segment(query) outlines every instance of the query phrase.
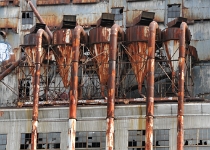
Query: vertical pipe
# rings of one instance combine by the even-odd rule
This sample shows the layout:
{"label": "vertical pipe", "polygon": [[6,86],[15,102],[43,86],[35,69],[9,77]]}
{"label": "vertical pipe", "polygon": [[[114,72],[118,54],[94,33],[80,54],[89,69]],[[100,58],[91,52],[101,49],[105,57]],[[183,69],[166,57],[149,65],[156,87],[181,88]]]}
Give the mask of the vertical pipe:
{"label": "vertical pipe", "polygon": [[111,29],[110,41],[109,63],[109,69],[108,88],[108,92],[107,111],[107,120],[106,139],[106,150],[113,150],[114,142],[114,115],[115,97],[115,86],[116,68],[116,64],[117,46],[117,41],[118,33],[119,31],[124,39],[124,34],[122,29],[121,29],[119,25],[115,24],[114,24]]}
{"label": "vertical pipe", "polygon": [[[44,20],[42,19],[39,13],[36,8],[35,8],[33,4],[30,0],[26,0],[30,6],[37,18],[40,22],[41,23],[45,24]],[[51,31],[49,29],[47,25],[46,24],[45,31],[47,32],[51,39],[53,39],[53,35]]]}
{"label": "vertical pipe", "polygon": [[186,35],[186,31],[188,28],[187,24],[184,22],[182,22],[180,27],[180,31],[179,42],[180,43],[179,48],[179,73],[178,90],[178,108],[177,125],[177,150],[183,150],[184,140],[184,130],[183,126],[184,124],[183,120],[184,110],[184,78],[185,60],[185,51]]}
{"label": "vertical pipe", "polygon": [[157,27],[158,29],[158,24],[154,21],[152,21],[149,26],[149,31],[148,50],[148,56],[147,67],[148,65],[147,72],[147,88],[146,107],[146,140],[146,145],[145,150],[153,150],[153,127],[154,103],[154,78],[155,60],[155,47],[156,31]]}
{"label": "vertical pipe", "polygon": [[86,38],[85,40],[87,41],[87,35],[83,28],[79,25],[75,27],[73,35],[73,49],[72,47],[73,54],[72,58],[71,75],[71,83],[69,95],[70,95],[69,101],[70,99],[69,106],[69,123],[68,138],[68,142],[69,146],[68,150],[74,150],[75,148],[75,143],[76,125],[76,113],[78,97],[78,69],[79,57],[80,39],[80,34]]}
{"label": "vertical pipe", "polygon": [[42,36],[44,32],[44,30],[43,29],[39,29],[37,33],[36,40],[37,42],[36,47],[37,49],[35,59],[35,70],[33,86],[33,98],[34,96],[33,105],[32,123],[31,144],[31,150],[36,150],[37,148],[37,136],[38,118],[38,111],[39,95],[39,91],[40,75],[41,59],[42,43]]}

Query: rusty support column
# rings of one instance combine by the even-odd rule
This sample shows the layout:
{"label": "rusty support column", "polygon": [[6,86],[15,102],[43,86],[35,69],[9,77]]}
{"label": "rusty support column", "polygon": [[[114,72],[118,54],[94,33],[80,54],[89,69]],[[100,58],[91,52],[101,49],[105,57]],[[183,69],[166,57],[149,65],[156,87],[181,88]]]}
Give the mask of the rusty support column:
{"label": "rusty support column", "polygon": [[20,63],[26,59],[26,56],[23,56],[23,57],[14,63],[7,69],[2,73],[0,75],[0,81],[6,76],[12,72]]}
{"label": "rusty support column", "polygon": [[41,59],[42,41],[42,36],[44,32],[44,30],[43,29],[39,29],[37,33],[36,39],[37,43],[36,46],[37,49],[35,59],[35,71],[34,75],[33,90],[33,98],[34,96],[33,105],[32,123],[31,144],[31,150],[36,150],[37,148],[37,136],[38,118],[38,109],[39,97],[39,93],[40,75]]}
{"label": "rusty support column", "polygon": [[124,35],[123,31],[118,24],[114,24],[111,29],[110,41],[109,63],[109,69],[108,88],[108,92],[107,111],[107,120],[106,139],[106,150],[113,150],[114,144],[114,115],[115,97],[115,87],[116,69],[116,64],[117,46],[117,42],[118,32],[120,32],[123,37]]}
{"label": "rusty support column", "polygon": [[[42,19],[39,13],[36,8],[35,8],[33,4],[30,0],[26,0],[30,6],[37,18],[40,22],[41,23],[45,24],[44,20]],[[46,24],[45,30],[48,34],[50,37],[50,39],[53,39],[53,35],[51,31],[50,30]]]}
{"label": "rusty support column", "polygon": [[79,57],[80,39],[80,35],[84,36],[86,38],[85,40],[87,41],[87,35],[83,28],[79,25],[75,27],[73,35],[73,46],[72,50],[73,52],[71,70],[71,82],[70,91],[69,95],[70,95],[69,101],[70,99],[69,106],[69,120],[68,139],[68,150],[75,150],[75,144],[76,126],[76,116],[78,96],[78,73]]}
{"label": "rusty support column", "polygon": [[154,79],[155,61],[155,47],[156,31],[157,27],[158,29],[158,24],[154,21],[150,23],[149,27],[149,31],[148,48],[148,53],[147,72],[147,88],[146,107],[146,137],[145,135],[146,145],[145,150],[153,150],[153,127],[154,109]]}
{"label": "rusty support column", "polygon": [[184,79],[185,61],[185,52],[186,46],[185,48],[186,40],[186,31],[188,28],[187,24],[184,22],[182,22],[180,28],[181,32],[180,30],[179,43],[180,43],[179,48],[179,73],[178,90],[178,108],[177,125],[177,150],[183,150],[184,142],[184,127],[183,129],[184,121],[183,117],[184,113]]}

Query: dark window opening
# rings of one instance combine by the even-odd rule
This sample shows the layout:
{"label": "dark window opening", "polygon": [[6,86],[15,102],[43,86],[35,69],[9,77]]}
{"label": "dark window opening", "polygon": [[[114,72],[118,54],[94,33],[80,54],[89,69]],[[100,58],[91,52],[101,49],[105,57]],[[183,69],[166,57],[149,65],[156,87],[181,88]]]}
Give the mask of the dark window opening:
{"label": "dark window opening", "polygon": [[168,5],[168,18],[175,18],[180,17],[180,4],[172,4]]}
{"label": "dark window opening", "polygon": [[[134,131],[129,131],[128,142],[128,150],[134,149],[138,149],[142,150],[145,149],[145,130],[132,130]],[[156,149],[161,148],[165,150],[168,150],[169,148],[169,130],[166,130],[162,129],[160,130],[154,130],[153,137],[154,135],[153,140],[153,145]]]}
{"label": "dark window opening", "polygon": [[115,21],[118,21],[123,20],[123,8],[112,8],[112,12],[110,13],[115,14]]}
{"label": "dark window opening", "polygon": [[5,134],[0,134],[0,149],[5,150],[6,150],[7,140],[7,135]]}
{"label": "dark window opening", "polygon": [[33,24],[33,12],[22,12],[22,25],[31,24]]}
{"label": "dark window opening", "polygon": [[[54,149],[60,149],[60,133],[55,132],[52,132],[48,133],[38,133],[37,138],[38,139],[37,144],[37,149],[49,149],[47,150]],[[30,149],[31,145],[31,133],[22,133],[21,135],[21,139],[20,150],[23,150]]]}
{"label": "dark window opening", "polygon": [[106,133],[104,132],[76,132],[76,137],[75,148],[81,148],[85,149],[98,148],[98,150],[101,150],[105,148],[106,138]]}

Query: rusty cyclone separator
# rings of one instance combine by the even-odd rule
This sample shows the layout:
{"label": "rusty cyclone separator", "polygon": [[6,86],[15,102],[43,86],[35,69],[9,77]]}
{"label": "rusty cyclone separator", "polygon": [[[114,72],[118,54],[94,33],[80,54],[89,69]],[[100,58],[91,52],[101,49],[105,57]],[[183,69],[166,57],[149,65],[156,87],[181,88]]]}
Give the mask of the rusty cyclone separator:
{"label": "rusty cyclone separator", "polygon": [[153,21],[152,21],[149,26],[149,33],[148,48],[148,52],[147,71],[147,88],[146,107],[146,134],[145,138],[146,144],[145,150],[153,150],[153,127],[154,109],[154,79],[155,61],[155,45],[156,33],[156,29],[158,29],[158,25],[157,22]]}
{"label": "rusty cyclone separator", "polygon": [[33,105],[32,123],[31,144],[31,150],[36,150],[37,148],[37,135],[38,117],[38,111],[39,97],[39,93],[40,75],[41,61],[40,56],[41,58],[42,44],[42,35],[43,35],[45,31],[43,29],[39,29],[37,32],[37,37],[36,35],[37,40],[36,49],[35,68],[34,78],[33,85],[33,98],[34,96]]}
{"label": "rusty cyclone separator", "polygon": [[116,67],[116,63],[117,47],[117,43],[118,31],[121,35],[123,40],[124,40],[124,32],[119,25],[115,24],[111,27],[110,43],[110,47],[109,45],[110,50],[109,57],[109,68],[108,87],[108,92],[107,111],[107,120],[106,139],[106,149],[109,150],[113,150],[114,145],[114,115],[115,97],[115,87]]}
{"label": "rusty cyclone separator", "polygon": [[186,41],[186,35],[188,28],[187,24],[184,22],[182,22],[180,26],[180,30],[179,43],[180,43],[179,48],[179,73],[178,90],[178,107],[177,124],[177,150],[183,150],[184,142],[184,117],[183,119],[184,111],[184,84],[185,76],[184,78],[185,60],[185,52],[187,39]]}
{"label": "rusty cyclone separator", "polygon": [[71,29],[60,29],[55,31],[54,30],[53,37],[53,44],[54,48],[53,52],[57,63],[58,64],[59,72],[63,82],[65,88],[69,87],[70,83],[70,77],[71,79],[70,71],[70,67],[72,60],[72,38],[73,30]]}
{"label": "rusty cyclone separator", "polygon": [[[41,23],[45,24],[44,21],[37,10],[34,6],[32,2],[30,0],[26,0],[26,1],[30,6],[37,18],[40,22]],[[45,29],[45,30],[50,37],[51,40],[53,38],[53,34],[52,33],[46,24]]]}
{"label": "rusty cyclone separator", "polygon": [[[36,50],[37,52],[36,45],[37,41],[38,43],[37,38],[37,34],[33,33],[29,34],[28,34],[24,36],[24,47],[25,47],[24,49],[27,56],[26,59],[30,67],[30,69],[29,69],[31,74],[32,74],[33,77],[34,75],[34,63],[36,60]],[[41,63],[42,63],[45,57],[46,53],[46,51],[44,47],[42,47],[41,50],[40,58]],[[49,39],[45,39],[48,41],[44,41],[42,37],[43,42],[41,43],[44,44],[48,45],[50,41],[49,40]],[[45,38],[46,38],[46,32],[43,33],[43,34]],[[47,37],[49,37],[48,35]]]}
{"label": "rusty cyclone separator", "polygon": [[139,25],[128,28],[126,31],[126,39],[128,43],[127,46],[128,47],[126,51],[127,54],[130,62],[131,62],[132,68],[136,77],[136,81],[137,79],[139,93],[141,94],[142,88],[142,84],[146,75],[146,66],[148,46],[149,27],[147,26],[142,26]]}
{"label": "rusty cyclone separator", "polygon": [[109,59],[109,46],[110,38],[111,28],[105,27],[99,27],[91,30],[90,30],[89,34],[90,44],[91,44],[90,48],[91,54],[94,59],[94,62],[97,67],[97,72],[100,82],[101,92],[101,96],[106,98],[105,91],[108,80],[108,73],[109,67],[108,63]]}
{"label": "rusty cyclone separator", "polygon": [[77,109],[78,93],[78,73],[79,55],[80,43],[81,35],[85,38],[85,42],[87,42],[87,38],[88,38],[87,34],[81,26],[77,25],[74,29],[73,36],[73,46],[72,57],[71,76],[71,83],[69,95],[70,95],[69,101],[69,120],[68,139],[68,150],[74,150],[75,148],[75,144],[76,126],[76,113]]}

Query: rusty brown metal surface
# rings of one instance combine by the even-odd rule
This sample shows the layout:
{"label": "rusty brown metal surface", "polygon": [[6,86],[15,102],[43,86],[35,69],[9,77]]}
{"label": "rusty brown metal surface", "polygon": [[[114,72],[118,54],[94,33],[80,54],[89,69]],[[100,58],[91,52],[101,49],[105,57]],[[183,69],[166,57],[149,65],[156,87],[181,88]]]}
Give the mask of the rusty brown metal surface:
{"label": "rusty brown metal surface", "polygon": [[126,31],[126,39],[128,43],[127,50],[126,52],[128,56],[130,63],[131,61],[132,68],[134,72],[138,83],[138,87],[139,93],[141,93],[142,85],[143,82],[146,74],[146,66],[147,54],[148,44],[147,44],[149,33],[149,27],[147,26],[135,26],[128,28]]}
{"label": "rusty brown metal surface", "polygon": [[142,84],[146,75],[146,68],[147,56],[147,52],[148,46],[147,42],[132,42],[127,46],[127,50],[126,52],[128,55],[129,61],[131,62],[132,68],[135,74],[137,82],[138,82],[138,88],[140,95],[142,92],[141,93],[142,88]]}
{"label": "rusty brown metal surface", "polygon": [[179,44],[180,42],[179,49],[179,68],[178,93],[178,104],[177,129],[177,150],[183,150],[184,142],[183,144],[184,138],[184,127],[183,129],[184,121],[183,117],[184,113],[184,91],[185,93],[184,87],[185,73],[184,75],[185,67],[185,54],[186,46],[185,46],[187,41],[186,40],[186,36],[188,28],[187,24],[184,22],[182,22],[180,28],[180,33]]}
{"label": "rusty brown metal surface", "polygon": [[90,34],[89,38],[90,40],[90,44],[92,44],[90,48],[91,54],[93,56],[95,63],[97,67],[97,73],[99,77],[101,89],[101,93],[102,97],[105,97],[105,93],[104,93],[108,80],[108,73],[109,67],[108,63],[109,57],[109,45],[111,28],[102,27],[98,27],[91,30],[89,34]]}
{"label": "rusty brown metal surface", "polygon": [[126,41],[129,42],[138,42],[142,41],[146,42],[148,41],[149,31],[149,27],[147,26],[135,26],[128,28],[126,31]]}
{"label": "rusty brown metal surface", "polygon": [[69,119],[76,119],[76,112],[78,97],[78,72],[79,54],[80,44],[80,40],[81,34],[83,37],[87,37],[87,34],[82,27],[78,25],[78,26],[75,27],[73,37],[73,41],[72,58],[71,75],[71,86],[69,96],[70,96],[69,101],[70,99],[69,110]]}
{"label": "rusty brown metal surface", "polygon": [[23,57],[11,65],[10,67],[0,74],[0,81],[6,76],[12,72],[21,62],[25,60],[26,57],[25,56]]}
{"label": "rusty brown metal surface", "polygon": [[70,0],[49,0],[51,1],[47,0],[37,0],[37,5],[49,5],[62,4],[69,4],[70,2]]}
{"label": "rusty brown metal surface", "polygon": [[145,150],[152,150],[153,144],[153,127],[154,109],[154,80],[155,62],[155,47],[156,31],[158,28],[158,24],[154,21],[150,23],[149,27],[149,31],[148,48],[148,53],[147,72],[147,87],[146,106],[146,135],[145,137],[146,141],[146,145]]}
{"label": "rusty brown metal surface", "polygon": [[72,35],[73,30],[69,29],[59,29],[61,30],[56,30],[53,34],[53,42],[54,48],[53,52],[57,63],[59,68],[59,72],[63,82],[64,86],[64,87],[68,87],[70,84],[70,67],[72,60]]}
{"label": "rusty brown metal surface", "polygon": [[[116,84],[115,86],[116,70],[116,62],[117,48],[117,44],[118,34],[120,34],[123,36],[122,39],[124,39],[124,32],[120,27],[119,25],[115,24],[114,24],[111,29],[110,42],[109,49],[110,47],[109,60],[109,68],[108,85],[108,94],[107,111],[107,120],[114,119],[114,114],[115,96],[115,90]],[[112,125],[111,122],[106,125],[110,125],[107,128],[107,133],[109,133],[109,134],[109,138],[108,138],[106,142],[107,148],[105,149],[113,150],[113,146],[110,145],[111,142],[111,144],[114,142],[109,140],[114,140],[110,138],[110,137],[114,137],[114,135],[110,135],[114,133],[110,133],[109,129],[113,126],[113,130],[114,128],[114,121]]]}
{"label": "rusty brown metal surface", "polygon": [[90,44],[105,43],[109,43],[110,39],[111,28],[103,27],[99,27],[95,28],[91,30],[90,29],[89,36],[89,42]]}
{"label": "rusty brown metal surface", "polygon": [[37,42],[35,56],[35,69],[33,85],[33,98],[34,96],[33,103],[33,108],[32,121],[32,125],[31,142],[31,148],[32,150],[36,150],[37,146],[37,135],[38,117],[38,109],[39,97],[39,93],[40,75],[41,62],[42,46],[42,35],[44,32],[44,30],[43,29],[39,29],[37,33]]}
{"label": "rusty brown metal surface", "polygon": [[53,45],[59,45],[72,44],[73,36],[73,30],[71,29],[59,29],[61,30],[57,30],[53,32]]}
{"label": "rusty brown metal surface", "polygon": [[179,40],[180,28],[168,28],[164,29],[161,33],[162,35],[162,39],[163,41],[174,40]]}
{"label": "rusty brown metal surface", "polygon": [[0,111],[0,117],[2,117],[4,113],[3,111]]}
{"label": "rusty brown metal surface", "polygon": [[18,6],[20,2],[19,0],[1,0],[0,2],[0,6],[7,6],[11,5]]}
{"label": "rusty brown metal surface", "polygon": [[[24,37],[24,42],[23,46],[35,46],[37,42],[36,35],[36,33],[32,33],[30,34],[26,34]],[[44,37],[46,36],[43,36],[43,37],[42,41],[43,39],[42,43],[43,45],[47,45],[49,41],[50,40],[45,38],[49,36]]]}
{"label": "rusty brown metal surface", "polygon": [[96,3],[101,1],[99,0],[74,0],[72,1],[74,4],[81,3]]}
{"label": "rusty brown metal surface", "polygon": [[72,46],[67,45],[65,46],[58,45],[58,47],[57,45],[55,49],[54,47],[54,52],[53,50],[55,57],[56,61],[58,65],[60,75],[62,79],[65,88],[69,87],[70,83],[70,67],[72,60]]}
{"label": "rusty brown metal surface", "polygon": [[2,72],[8,68],[15,63],[16,59],[15,61],[15,54],[13,53],[11,54],[10,55],[8,60],[6,60],[2,61],[1,66],[1,72]]}
{"label": "rusty brown metal surface", "polygon": [[107,126],[106,133],[106,142],[107,140],[106,146],[106,150],[113,150],[114,146],[114,118],[107,118],[107,124],[106,128]]}
{"label": "rusty brown metal surface", "polygon": [[[87,43],[87,34],[82,27],[78,25],[78,26],[75,27],[73,34],[73,39],[72,58],[71,75],[71,84],[69,94],[70,98],[69,99],[69,120],[72,119],[76,119],[77,104],[78,98],[78,71],[79,59],[80,41],[81,37],[85,37]],[[69,138],[68,143],[72,143],[75,144],[75,137],[76,131],[75,129],[73,134],[72,132],[69,136]]]}
{"label": "rusty brown metal surface", "polygon": [[[26,0],[30,6],[37,18],[40,22],[41,23],[45,24],[45,23],[37,10],[34,6],[32,2],[28,0]],[[46,24],[45,30],[50,37],[51,40],[53,38],[53,34],[52,33]]]}
{"label": "rusty brown metal surface", "polygon": [[145,136],[146,140],[145,138],[146,143],[145,150],[153,150],[153,122],[154,124],[153,120],[153,116],[147,116],[146,119],[146,138]]}
{"label": "rusty brown metal surface", "polygon": [[[30,67],[29,69],[30,71],[30,73],[33,77],[34,75],[34,66],[36,59],[36,50],[37,52],[36,46],[27,46],[26,48],[25,46],[25,50],[24,48],[27,57],[26,58],[27,62]],[[40,54],[41,52],[40,56],[41,62],[42,63],[46,55],[46,50],[43,48],[42,47]]]}
{"label": "rusty brown metal surface", "polygon": [[193,46],[189,46],[189,47],[186,51],[186,55],[188,55],[192,56],[195,61],[198,61],[199,60],[196,48]]}

